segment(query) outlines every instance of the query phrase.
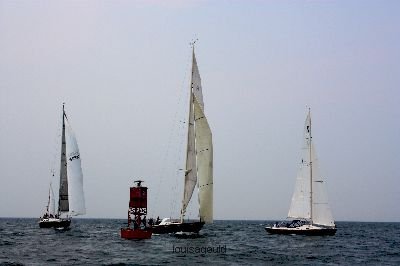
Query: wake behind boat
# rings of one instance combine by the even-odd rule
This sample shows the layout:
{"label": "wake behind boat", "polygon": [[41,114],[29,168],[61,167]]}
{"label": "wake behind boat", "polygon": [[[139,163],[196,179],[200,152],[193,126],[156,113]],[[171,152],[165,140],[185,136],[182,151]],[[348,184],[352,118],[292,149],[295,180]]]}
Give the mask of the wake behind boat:
{"label": "wake behind boat", "polygon": [[[192,66],[190,92],[187,140],[186,157],[186,163],[184,175],[184,190],[181,211],[181,216],[179,221],[173,221],[168,218],[164,219],[161,223],[153,225],[153,233],[158,234],[182,232],[197,233],[201,230],[204,224],[213,222],[213,157],[212,134],[206,117],[204,113],[204,108],[201,81],[194,50],[194,43],[192,43]],[[198,187],[199,211],[200,221],[185,221],[184,219],[187,207],[191,199],[196,183]]]}
{"label": "wake behind boat", "polygon": [[47,206],[46,213],[40,219],[38,223],[40,228],[48,228],[67,229],[70,225],[72,216],[86,214],[83,190],[83,177],[81,165],[81,160],[77,140],[66,115],[63,104],[62,125],[61,154],[60,173],[60,182],[59,191],[58,210],[56,215],[55,212],[55,206],[54,195],[51,184],[50,184],[48,205]]}
{"label": "wake behind boat", "polygon": [[279,222],[264,228],[268,233],[275,234],[289,234],[312,235],[334,235],[337,231],[331,211],[328,204],[327,194],[325,190],[325,184],[323,179],[319,172],[318,165],[318,161],[312,140],[311,129],[311,115],[309,110],[306,120],[304,130],[304,141],[303,152],[299,172],[297,178],[295,189],[292,199],[287,221]]}

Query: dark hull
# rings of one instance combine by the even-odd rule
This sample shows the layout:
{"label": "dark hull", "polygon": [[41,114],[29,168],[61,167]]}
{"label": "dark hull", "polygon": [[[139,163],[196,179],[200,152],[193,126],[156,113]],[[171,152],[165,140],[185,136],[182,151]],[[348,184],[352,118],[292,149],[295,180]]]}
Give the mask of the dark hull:
{"label": "dark hull", "polygon": [[161,234],[174,233],[181,232],[194,233],[198,233],[202,228],[204,224],[204,222],[190,222],[186,223],[174,223],[163,225],[154,225],[152,228],[154,234]]}
{"label": "dark hull", "polygon": [[300,235],[320,236],[330,235],[331,236],[335,235],[335,234],[337,230],[336,228],[331,228],[311,229],[302,230],[294,229],[286,229],[276,228],[266,227],[265,229],[268,233],[273,234],[278,234],[293,235],[291,234]]}
{"label": "dark hull", "polygon": [[42,228],[63,228],[65,229],[69,227],[71,223],[71,220],[69,219],[61,219],[47,220],[41,219],[39,222],[39,227]]}

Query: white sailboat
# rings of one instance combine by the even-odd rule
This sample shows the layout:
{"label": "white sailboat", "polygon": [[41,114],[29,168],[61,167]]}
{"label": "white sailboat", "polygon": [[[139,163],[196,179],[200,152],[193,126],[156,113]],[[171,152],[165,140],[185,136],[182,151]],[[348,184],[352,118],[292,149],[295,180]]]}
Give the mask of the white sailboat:
{"label": "white sailboat", "polygon": [[66,115],[63,104],[62,127],[61,150],[60,177],[58,209],[57,213],[55,213],[54,196],[51,185],[49,192],[49,205],[54,207],[48,207],[48,211],[39,221],[39,226],[42,228],[60,228],[67,229],[70,225],[72,216],[81,215],[86,213],[83,189],[83,177],[81,165],[81,160],[77,140]]}
{"label": "white sailboat", "polygon": [[335,224],[329,205],[324,181],[319,172],[318,162],[315,149],[313,144],[311,132],[311,115],[309,110],[305,123],[304,132],[304,141],[302,157],[299,170],[296,181],[295,190],[293,194],[291,204],[288,215],[288,220],[274,224],[265,228],[267,232],[274,234],[293,234],[316,235],[334,235],[337,231]]}
{"label": "white sailboat", "polygon": [[[184,175],[184,188],[181,211],[181,216],[179,221],[172,221],[168,218],[163,219],[160,224],[153,226],[153,233],[164,233],[183,232],[198,233],[205,223],[213,223],[213,157],[212,134],[206,117],[204,113],[204,105],[202,91],[201,80],[194,50],[194,44],[193,42],[192,53],[192,64],[189,107],[187,140],[186,159]],[[198,189],[199,211],[199,221],[193,222],[185,221],[185,216],[188,205],[192,197],[196,184]]]}

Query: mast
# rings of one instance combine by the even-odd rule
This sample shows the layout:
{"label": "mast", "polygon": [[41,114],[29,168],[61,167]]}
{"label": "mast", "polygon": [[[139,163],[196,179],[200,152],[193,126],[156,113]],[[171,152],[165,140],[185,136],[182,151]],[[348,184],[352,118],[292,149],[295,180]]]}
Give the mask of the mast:
{"label": "mast", "polygon": [[313,180],[312,161],[312,143],[311,126],[311,122],[310,107],[309,109],[309,114],[308,112],[309,120],[309,153],[310,171],[310,213],[311,223],[313,223],[313,185]]}

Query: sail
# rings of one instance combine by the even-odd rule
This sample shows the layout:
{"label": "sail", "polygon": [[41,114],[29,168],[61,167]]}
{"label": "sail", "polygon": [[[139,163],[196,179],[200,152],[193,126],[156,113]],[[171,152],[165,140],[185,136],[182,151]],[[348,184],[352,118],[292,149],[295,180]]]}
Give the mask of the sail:
{"label": "sail", "polygon": [[195,146],[194,118],[193,107],[192,103],[193,99],[193,95],[194,94],[190,93],[189,117],[188,122],[188,129],[186,161],[185,175],[184,184],[184,193],[182,203],[181,216],[182,220],[184,215],[185,215],[186,209],[191,198],[197,181],[196,161]]}
{"label": "sail", "polygon": [[304,132],[301,161],[299,170],[297,175],[295,187],[288,215],[288,218],[296,218],[311,219],[311,183],[310,185],[311,177],[311,159],[310,155],[311,133],[311,118],[309,113],[306,119],[304,128]]}
{"label": "sail", "polygon": [[318,160],[312,139],[311,132],[311,116],[309,112],[305,122],[304,133],[304,144],[302,150],[303,150],[300,168],[296,182],[295,191],[293,195],[291,205],[288,216],[290,218],[299,218],[310,219],[315,224],[330,226],[335,226],[332,214],[328,203],[328,199],[324,180],[320,173]]}
{"label": "sail", "polygon": [[311,145],[313,180],[312,187],[313,194],[312,201],[313,199],[312,205],[313,203],[312,219],[313,223],[328,226],[335,226],[334,220],[329,206],[328,201],[327,193],[324,179],[320,173],[318,159],[315,151],[314,144]]}
{"label": "sail", "polygon": [[184,191],[184,195],[182,203],[181,218],[182,220],[188,204],[191,198],[197,182],[199,191],[199,198],[200,208],[199,213],[201,221],[209,223],[213,222],[213,175],[212,177],[213,166],[212,135],[206,118],[204,114],[204,109],[201,80],[193,47],[192,60],[192,67],[191,86],[189,106],[188,133],[186,165]]}
{"label": "sail", "polygon": [[58,211],[61,212],[69,212],[68,189],[67,171],[66,150],[65,128],[65,114],[63,109],[63,117],[62,136],[61,153],[60,174],[59,196],[59,200],[58,205],[59,203]]}
{"label": "sail", "polygon": [[198,186],[199,190],[199,200],[200,208],[199,212],[200,216],[200,220],[209,223],[213,223],[213,157],[212,134],[207,120],[200,104],[196,99],[194,102],[195,124],[196,145],[197,159]]}
{"label": "sail", "polygon": [[203,110],[204,110],[204,105],[203,101],[202,88],[200,75],[198,67],[197,62],[194,51],[194,48],[193,50],[193,54],[192,59],[193,57],[192,68],[192,76],[191,85],[192,91],[196,99],[200,105]]}
{"label": "sail", "polygon": [[54,215],[55,215],[55,201],[54,194],[51,183],[50,185],[49,192],[49,201],[48,205],[49,203],[48,210],[49,214]]}
{"label": "sail", "polygon": [[184,194],[182,202],[181,219],[185,215],[186,209],[191,199],[195,187],[197,182],[197,173],[195,143],[195,126],[193,105],[196,98],[203,108],[203,98],[202,93],[201,80],[193,47],[192,56],[192,69],[190,93],[189,108],[188,129],[186,163],[185,171]]}
{"label": "sail", "polygon": [[81,160],[77,142],[75,135],[70,125],[66,119],[66,146],[68,179],[69,208],[69,213],[71,216],[78,215],[86,213],[85,207],[85,203],[83,189],[83,177],[81,165]]}

